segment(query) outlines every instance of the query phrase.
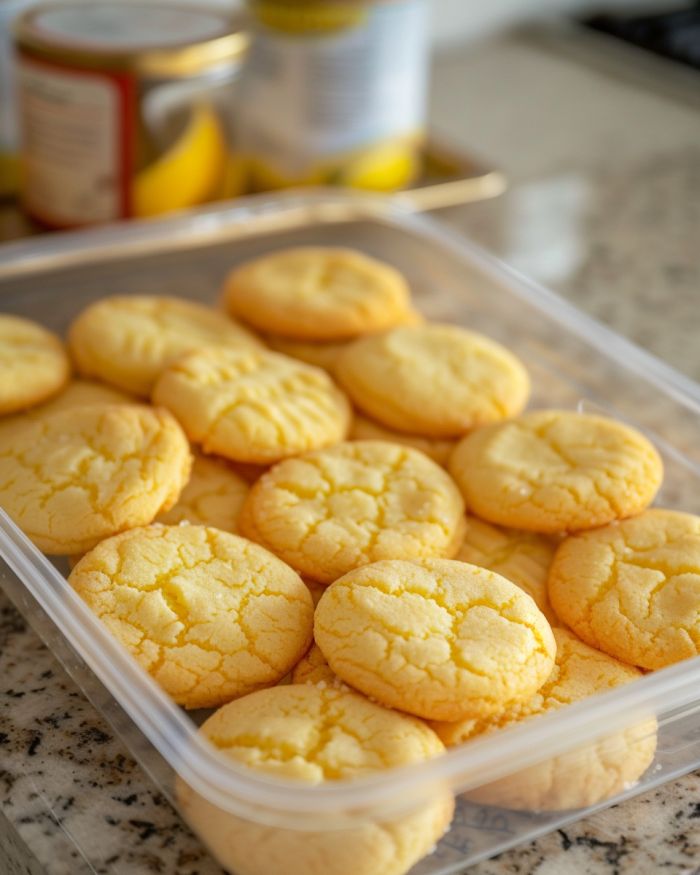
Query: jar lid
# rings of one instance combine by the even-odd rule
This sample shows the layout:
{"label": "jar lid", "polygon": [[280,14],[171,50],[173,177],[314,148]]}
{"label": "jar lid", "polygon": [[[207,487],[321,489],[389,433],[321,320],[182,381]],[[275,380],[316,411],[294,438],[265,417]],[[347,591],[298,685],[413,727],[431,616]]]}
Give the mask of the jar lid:
{"label": "jar lid", "polygon": [[241,60],[249,41],[239,23],[219,10],[158,3],[117,0],[102,0],[98,2],[74,2],[54,3],[33,7],[21,16],[15,26],[15,38],[18,46],[48,60],[60,61],[94,69],[129,70],[153,76],[174,77],[196,74],[218,64]]}

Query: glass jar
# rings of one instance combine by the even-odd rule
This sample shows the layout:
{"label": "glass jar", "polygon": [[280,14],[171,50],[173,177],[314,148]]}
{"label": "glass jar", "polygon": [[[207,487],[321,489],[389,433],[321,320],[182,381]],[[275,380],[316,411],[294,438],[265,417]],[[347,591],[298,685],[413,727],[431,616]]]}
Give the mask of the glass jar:
{"label": "glass jar", "polygon": [[125,218],[151,216],[241,192],[243,182],[231,153],[226,120],[231,99],[231,87],[248,40],[224,13],[211,9],[115,0],[96,3],[72,2],[34,7],[20,18],[16,31],[18,95],[21,149],[21,199],[28,213],[43,224],[55,227],[73,227]]}
{"label": "glass jar", "polygon": [[256,191],[300,185],[340,185],[388,191],[404,187],[418,175],[420,148],[424,133],[428,62],[427,0],[248,0],[251,22],[251,47],[239,85],[236,104],[237,144],[248,168],[250,187]]}

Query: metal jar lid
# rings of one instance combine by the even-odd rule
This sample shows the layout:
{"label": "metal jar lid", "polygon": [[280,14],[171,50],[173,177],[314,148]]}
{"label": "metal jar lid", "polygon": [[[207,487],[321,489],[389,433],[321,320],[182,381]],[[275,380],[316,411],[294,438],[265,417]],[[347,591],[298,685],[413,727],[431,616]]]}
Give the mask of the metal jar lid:
{"label": "metal jar lid", "polygon": [[37,58],[96,70],[127,71],[149,76],[171,78],[195,75],[222,64],[240,63],[248,45],[248,36],[241,28],[241,22],[218,10],[172,4],[116,0],[85,2],[52,3],[33,7],[21,16],[15,26],[15,44]]}

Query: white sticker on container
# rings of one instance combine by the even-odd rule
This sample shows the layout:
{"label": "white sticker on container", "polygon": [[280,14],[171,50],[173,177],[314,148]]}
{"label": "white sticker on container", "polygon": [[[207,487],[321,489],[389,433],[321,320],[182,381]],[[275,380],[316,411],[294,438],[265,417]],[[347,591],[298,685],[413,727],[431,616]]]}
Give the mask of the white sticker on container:
{"label": "white sticker on container", "polygon": [[19,102],[23,165],[22,197],[29,211],[37,217],[56,224],[80,225],[119,218],[122,214],[121,153],[121,98],[118,84],[105,76],[75,73],[35,64],[23,59],[19,66]]}

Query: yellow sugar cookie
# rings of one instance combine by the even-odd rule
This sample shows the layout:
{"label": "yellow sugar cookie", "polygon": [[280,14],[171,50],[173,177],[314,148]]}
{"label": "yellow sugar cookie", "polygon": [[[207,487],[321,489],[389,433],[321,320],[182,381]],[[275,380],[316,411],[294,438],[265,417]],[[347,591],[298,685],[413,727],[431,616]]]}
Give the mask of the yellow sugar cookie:
{"label": "yellow sugar cookie", "polygon": [[360,441],[345,443],[279,463],[261,477],[251,489],[239,521],[240,531],[269,548],[304,575],[323,583],[329,583],[353,568],[381,559],[397,557],[412,558],[455,555],[463,535],[463,503],[458,490],[446,472],[423,454],[411,448],[379,441]]}
{"label": "yellow sugar cookie", "polygon": [[340,356],[335,367],[335,374],[356,405],[371,418],[394,430],[437,438],[457,437],[479,426],[498,421],[521,412],[527,401],[531,387],[527,371],[517,358],[502,346],[482,335],[451,325],[427,324],[414,327],[403,327],[354,341]]}
{"label": "yellow sugar cookie", "polygon": [[190,477],[177,502],[172,508],[158,516],[156,521],[163,524],[174,525],[182,523],[200,524],[235,533],[237,529],[237,520],[249,489],[248,484],[224,461],[195,454]]}
{"label": "yellow sugar cookie", "polygon": [[[465,794],[475,802],[522,810],[559,810],[588,807],[622,792],[639,779],[653,761],[656,745],[656,721],[651,719],[599,739],[594,743],[550,759]],[[528,701],[484,719],[469,719],[453,723],[432,723],[433,728],[448,746],[459,744],[628,683],[642,677],[641,672],[587,646],[565,629],[554,629],[557,650],[555,667],[544,685]]]}
{"label": "yellow sugar cookie", "polygon": [[456,444],[456,440],[423,437],[423,436],[398,432],[388,428],[363,416],[359,413],[355,413],[350,427],[349,440],[381,440],[406,445],[421,451],[441,466],[446,465],[450,455]]}
{"label": "yellow sugar cookie", "polygon": [[299,340],[334,341],[352,338],[368,332],[382,330],[401,323],[410,307],[410,294],[405,280],[396,269],[387,264],[350,249],[311,246],[280,250],[250,261],[235,269],[227,278],[224,291],[225,305],[230,313],[263,332]]}
{"label": "yellow sugar cookie", "polygon": [[50,400],[17,414],[0,419],[0,431],[4,434],[9,434],[11,430],[16,435],[20,433],[27,424],[62,410],[73,409],[98,404],[111,404],[130,403],[134,401],[133,397],[114,388],[97,382],[77,379],[71,381],[61,392]]}
{"label": "yellow sugar cookie", "polygon": [[34,322],[23,318],[6,314],[0,314],[0,415],[13,413],[43,402],[60,391],[70,378],[70,367],[67,355],[59,338]]}
{"label": "yellow sugar cookie", "polygon": [[177,422],[167,411],[139,405],[97,405],[60,411],[28,424],[21,434],[20,442],[13,433],[4,434],[0,429],[0,504],[40,549],[49,554],[67,555],[85,552],[107,537],[129,528],[146,524],[175,503],[189,476],[191,461],[188,442]]}
{"label": "yellow sugar cookie", "polygon": [[163,296],[114,296],[101,299],[84,310],[71,325],[68,337],[70,351],[79,372],[84,375],[96,377],[127,391],[142,396],[148,396],[156,379],[163,369],[180,355],[202,347],[217,345],[239,349],[262,348],[262,343],[244,328],[213,309],[187,300]]}
{"label": "yellow sugar cookie", "polygon": [[295,572],[263,548],[235,535],[205,526],[152,526],[130,530],[100,543],[77,564],[68,578],[71,585],[113,634],[177,703],[188,708],[214,707],[255,690],[277,683],[297,662],[311,641],[313,606],[308,590]]}
{"label": "yellow sugar cookie", "polygon": [[303,684],[322,685],[326,684],[337,685],[342,683],[335,673],[331,670],[329,665],[318,645],[314,644],[296,665],[292,673],[292,684]]}
{"label": "yellow sugar cookie", "polygon": [[486,568],[510,580],[530,595],[552,626],[559,622],[550,605],[547,590],[547,577],[549,568],[556,549],[556,542],[552,539],[539,534],[494,526],[471,515],[467,515],[466,534],[455,559]]}
{"label": "yellow sugar cookie", "polygon": [[[439,755],[445,749],[435,734],[422,722],[384,709],[349,691],[300,685],[267,689],[230,703],[205,721],[200,733],[227,757],[266,775],[290,779],[316,786],[371,775],[391,768],[418,763]],[[378,821],[368,814],[357,816],[357,824],[343,829],[293,829],[257,823],[218,809],[178,779],[177,796],[186,820],[208,846],[223,867],[242,875],[403,875],[436,844],[449,826],[455,805],[448,791],[438,790],[400,815]]]}
{"label": "yellow sugar cookie", "polygon": [[217,348],[200,350],[183,357],[163,371],[154,388],[153,399],[173,412],[193,442],[201,445],[204,451],[237,461],[265,464],[338,442],[347,435],[351,414],[347,399],[324,371],[282,355],[262,350],[239,351]]}
{"label": "yellow sugar cookie", "polygon": [[550,533],[587,529],[638,513],[651,503],[662,481],[663,469],[661,459],[652,444],[638,431],[613,419],[569,410],[539,410],[526,413],[511,421],[481,429],[463,439],[452,453],[448,468],[463,492],[468,508],[479,516],[491,522],[520,529]]}
{"label": "yellow sugar cookie", "polygon": [[509,581],[488,570],[453,560],[430,559],[408,562],[398,560],[378,562],[352,571],[331,585],[321,599],[315,611],[314,636],[332,671],[347,683],[381,703],[427,719],[456,721],[468,717],[486,717],[532,696],[548,677],[554,665],[555,645],[550,626],[529,595]]}
{"label": "yellow sugar cookie", "polygon": [[633,518],[567,538],[557,550],[549,574],[549,596],[557,615],[587,643],[621,660],[646,669],[657,669],[700,654],[700,517],[670,510],[651,509]]}

